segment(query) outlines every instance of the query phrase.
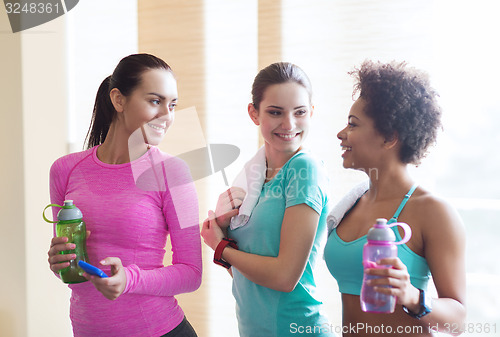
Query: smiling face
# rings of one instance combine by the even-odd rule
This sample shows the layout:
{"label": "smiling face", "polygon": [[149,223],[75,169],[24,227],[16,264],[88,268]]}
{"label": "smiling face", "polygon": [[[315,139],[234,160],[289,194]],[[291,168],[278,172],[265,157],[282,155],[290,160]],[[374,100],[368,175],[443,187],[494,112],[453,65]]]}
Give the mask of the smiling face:
{"label": "smiling face", "polygon": [[337,136],[341,141],[343,164],[344,168],[351,168],[363,170],[367,173],[371,168],[378,167],[379,160],[384,160],[384,154],[383,149],[387,147],[389,143],[386,142],[384,137],[376,130],[373,119],[367,116],[364,112],[366,103],[362,98],[358,98],[351,107],[348,118],[348,124],[344,129],[339,132]]}
{"label": "smiling face", "polygon": [[290,157],[299,150],[308,133],[310,121],[313,112],[308,91],[301,85],[295,82],[285,82],[287,83],[273,84],[266,88],[262,100],[259,105],[259,110],[256,110],[252,103],[249,106],[249,114],[255,124],[260,126],[261,132],[266,144],[266,153],[270,154],[275,153],[285,154]]}
{"label": "smiling face", "polygon": [[164,69],[152,69],[144,72],[141,76],[141,82],[133,91],[129,96],[122,96],[120,105],[117,110],[122,120],[122,124],[126,133],[130,135],[136,130],[141,129],[145,143],[152,145],[158,145],[161,141],[167,130],[174,121],[174,113],[177,102],[177,84],[172,72]]}

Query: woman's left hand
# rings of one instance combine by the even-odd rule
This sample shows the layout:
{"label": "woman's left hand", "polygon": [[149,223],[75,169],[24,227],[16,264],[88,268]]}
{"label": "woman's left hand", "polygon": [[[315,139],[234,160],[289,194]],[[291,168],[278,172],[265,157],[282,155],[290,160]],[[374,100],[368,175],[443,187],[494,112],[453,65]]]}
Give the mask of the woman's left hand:
{"label": "woman's left hand", "polygon": [[203,225],[201,231],[201,236],[203,237],[205,244],[209,245],[215,252],[215,250],[220,242],[225,236],[221,228],[219,227],[215,218],[215,214],[211,211],[209,211],[208,218],[204,220]]}
{"label": "woman's left hand", "polygon": [[122,294],[125,289],[126,283],[126,276],[125,271],[120,258],[116,257],[107,257],[99,263],[102,265],[111,265],[112,276],[106,278],[102,278],[85,273],[84,276],[86,278],[91,282],[92,282],[96,289],[104,295],[107,299],[111,300],[115,300]]}
{"label": "woman's left hand", "polygon": [[[382,293],[396,296],[398,304],[403,305],[410,309],[415,308],[418,312],[419,304],[419,290],[410,283],[410,277],[406,265],[398,258],[384,258],[376,263],[380,265],[389,265],[389,268],[370,268],[365,271],[370,275],[379,276],[381,278],[370,280],[369,285],[374,286],[376,291]],[[393,287],[391,288],[380,287],[384,285],[389,285]]]}

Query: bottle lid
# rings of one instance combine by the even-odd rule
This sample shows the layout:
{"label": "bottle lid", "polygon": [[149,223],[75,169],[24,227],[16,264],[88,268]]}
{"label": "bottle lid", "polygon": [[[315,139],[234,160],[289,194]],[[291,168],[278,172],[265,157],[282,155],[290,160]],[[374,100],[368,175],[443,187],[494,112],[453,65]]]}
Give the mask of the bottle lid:
{"label": "bottle lid", "polygon": [[372,241],[377,241],[390,243],[395,241],[396,239],[395,235],[392,229],[387,224],[387,220],[384,218],[379,218],[373,226],[368,232],[367,236],[367,240]]}
{"label": "bottle lid", "polygon": [[65,200],[61,210],[58,213],[57,217],[59,221],[64,221],[82,219],[83,215],[81,211],[73,204],[73,200]]}

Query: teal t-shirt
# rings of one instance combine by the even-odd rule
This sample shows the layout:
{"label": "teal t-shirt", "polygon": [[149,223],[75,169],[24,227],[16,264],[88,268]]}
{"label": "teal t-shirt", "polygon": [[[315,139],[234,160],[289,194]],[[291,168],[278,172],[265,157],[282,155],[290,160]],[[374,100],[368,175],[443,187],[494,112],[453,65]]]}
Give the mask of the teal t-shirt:
{"label": "teal t-shirt", "polygon": [[294,290],[288,293],[278,291],[264,287],[250,281],[233,267],[233,294],[235,298],[240,337],[275,337],[303,335],[314,336],[331,336],[328,320],[320,312],[322,302],[315,297],[315,283],[313,271],[321,245],[326,234],[326,219],[328,212],[328,191],[329,185],[326,171],[321,161],[317,160],[310,153],[299,152],[289,160],[272,180],[264,184],[258,201],[246,225],[234,230],[229,230],[229,236],[237,241],[240,250],[253,254],[278,257],[282,222],[286,208],[300,204],[306,204],[316,211],[320,216],[317,232],[304,272]]}

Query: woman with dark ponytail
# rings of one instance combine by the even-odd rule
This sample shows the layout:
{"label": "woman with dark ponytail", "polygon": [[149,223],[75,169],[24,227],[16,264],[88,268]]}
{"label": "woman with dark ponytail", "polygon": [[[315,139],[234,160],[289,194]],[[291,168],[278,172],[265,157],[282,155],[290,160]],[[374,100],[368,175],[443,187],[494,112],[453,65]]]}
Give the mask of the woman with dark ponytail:
{"label": "woman with dark ponytail", "polygon": [[[63,204],[64,200],[71,199],[81,209],[90,235],[87,239],[88,262],[101,268],[110,277],[104,278],[83,274],[89,282],[68,285],[72,290],[70,314],[75,336],[197,336],[174,297],[178,294],[195,291],[200,285],[202,268],[197,196],[187,165],[179,159],[162,152],[157,148],[174,119],[174,112],[177,101],[177,84],[171,68],[162,60],[150,54],[134,54],[122,59],[112,74],[103,81],[98,90],[85,151],[70,154],[58,159],[50,169],[50,192],[52,204]],[[75,248],[66,237],[53,237],[48,255],[51,270],[55,273],[68,266],[74,255],[61,253]],[[164,248],[169,234],[173,252],[172,265],[163,266]],[[58,210],[52,209],[55,218]]]}

